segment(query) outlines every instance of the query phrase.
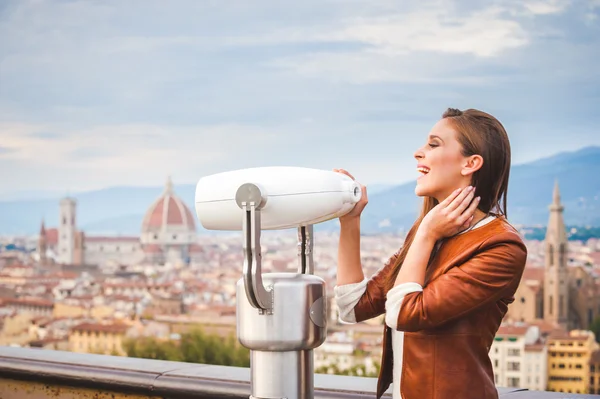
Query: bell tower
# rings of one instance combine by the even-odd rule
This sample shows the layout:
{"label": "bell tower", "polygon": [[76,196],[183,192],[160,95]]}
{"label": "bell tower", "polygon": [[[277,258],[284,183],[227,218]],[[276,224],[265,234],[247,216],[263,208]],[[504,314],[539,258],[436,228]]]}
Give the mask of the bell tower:
{"label": "bell tower", "polygon": [[72,264],[74,261],[75,239],[76,227],[76,203],[75,199],[67,197],[60,201],[60,214],[58,232],[58,257],[59,263],[68,264]]}
{"label": "bell tower", "polygon": [[41,265],[46,265],[47,263],[47,237],[46,233],[45,224],[43,220],[42,221],[40,231],[38,239],[38,249],[39,261]]}
{"label": "bell tower", "polygon": [[545,240],[545,268],[544,291],[544,320],[551,322],[566,328],[568,328],[569,286],[567,264],[567,250],[568,240],[563,215],[564,208],[561,203],[558,181],[554,184],[553,201],[549,208],[550,212]]}

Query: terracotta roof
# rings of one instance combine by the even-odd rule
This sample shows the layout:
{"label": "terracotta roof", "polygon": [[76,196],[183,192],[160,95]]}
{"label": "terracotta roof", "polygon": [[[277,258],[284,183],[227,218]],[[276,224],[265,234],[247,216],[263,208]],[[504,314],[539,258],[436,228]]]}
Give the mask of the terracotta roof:
{"label": "terracotta roof", "polygon": [[563,331],[555,331],[549,334],[548,339],[551,340],[572,341],[586,341],[590,338],[586,336],[572,336],[568,334],[570,333]]}
{"label": "terracotta roof", "polygon": [[161,196],[153,203],[147,211],[143,220],[142,227],[142,232],[155,231],[160,231],[165,226],[186,226],[191,230],[196,230],[195,223],[195,219],[189,209],[182,200],[173,193],[172,183],[169,178],[166,185],[165,190]]}
{"label": "terracotta roof", "polygon": [[21,305],[28,306],[49,307],[54,307],[54,302],[50,300],[37,299],[31,298],[12,298],[10,299],[4,299],[3,302],[6,305]]}
{"label": "terracotta roof", "polygon": [[559,332],[566,333],[566,331],[562,328],[554,323],[543,320],[538,320],[540,321],[533,321],[528,324],[530,324],[539,327],[540,331],[540,333],[545,334],[547,334],[555,332]]}
{"label": "terracotta roof", "polygon": [[163,252],[161,248],[158,244],[150,244],[145,246],[144,245],[143,251],[146,253],[152,254],[161,253]]}
{"label": "terracotta roof", "polygon": [[130,328],[126,325],[120,324],[104,324],[88,323],[84,323],[73,327],[71,330],[73,331],[90,332],[96,332],[117,333],[124,333]]}
{"label": "terracotta roof", "polygon": [[50,245],[54,245],[58,244],[58,229],[56,228],[46,229],[46,243]]}
{"label": "terracotta roof", "polygon": [[544,278],[545,271],[543,267],[528,267],[526,268],[525,268],[523,273],[522,280],[520,281],[533,280],[543,282]]}
{"label": "terracotta roof", "polygon": [[504,336],[508,335],[515,336],[521,336],[525,335],[529,327],[525,326],[513,326],[507,325],[509,326],[500,326],[496,334],[498,336]]}
{"label": "terracotta roof", "polygon": [[589,254],[589,256],[592,260],[592,263],[595,265],[599,265],[600,267],[600,252],[593,252]]}
{"label": "terracotta roof", "polygon": [[192,253],[200,253],[204,252],[203,248],[200,245],[196,244],[191,244],[190,247],[189,251]]}
{"label": "terracotta roof", "polygon": [[525,351],[528,352],[542,352],[546,346],[544,346],[546,345],[541,343],[538,343],[534,344],[526,344],[525,347]]}

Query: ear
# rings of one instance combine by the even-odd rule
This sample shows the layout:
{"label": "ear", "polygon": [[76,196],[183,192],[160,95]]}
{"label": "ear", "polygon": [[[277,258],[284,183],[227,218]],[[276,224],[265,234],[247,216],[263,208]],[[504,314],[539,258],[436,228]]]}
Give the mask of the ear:
{"label": "ear", "polygon": [[479,155],[473,155],[464,159],[463,166],[461,170],[461,175],[466,176],[472,175],[474,173],[478,170],[483,166],[483,158]]}

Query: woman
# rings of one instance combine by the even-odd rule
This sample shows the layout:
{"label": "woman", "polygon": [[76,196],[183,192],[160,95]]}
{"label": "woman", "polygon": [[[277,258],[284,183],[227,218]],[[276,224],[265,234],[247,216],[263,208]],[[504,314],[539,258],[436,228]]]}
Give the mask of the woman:
{"label": "woman", "polygon": [[[342,322],[356,323],[385,313],[384,346],[377,391],[379,399],[393,382],[393,397],[407,399],[477,399],[498,398],[489,351],[495,335],[519,284],[528,253],[517,231],[506,220],[506,202],[511,156],[509,140],[502,124],[491,115],[474,109],[463,111],[449,108],[431,131],[424,146],[416,151],[417,168],[421,175],[417,180],[415,193],[424,198],[422,213],[410,230],[401,249],[369,280],[363,275],[360,256],[360,215],[368,201],[364,185],[362,199],[350,213],[340,218],[340,233],[337,281],[335,293]],[[336,169],[340,173],[350,174],[344,170]]]}

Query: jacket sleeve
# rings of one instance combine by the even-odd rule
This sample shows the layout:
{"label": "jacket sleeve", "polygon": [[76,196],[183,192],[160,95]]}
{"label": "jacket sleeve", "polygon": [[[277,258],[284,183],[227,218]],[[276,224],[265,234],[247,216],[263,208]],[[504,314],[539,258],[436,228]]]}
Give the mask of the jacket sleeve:
{"label": "jacket sleeve", "polygon": [[482,245],[477,253],[465,262],[451,269],[424,286],[422,290],[416,290],[403,296],[400,300],[395,328],[401,331],[417,331],[436,327],[472,312],[476,311],[506,296],[513,295],[520,281],[526,263],[527,251],[525,246],[517,236],[511,237],[500,235],[492,238]]}
{"label": "jacket sleeve", "polygon": [[397,260],[400,250],[391,256],[387,261],[371,278],[363,280],[363,282],[334,287],[334,291],[340,312],[340,320],[351,323],[359,322],[379,316],[385,312],[386,288],[385,286],[389,272]]}

